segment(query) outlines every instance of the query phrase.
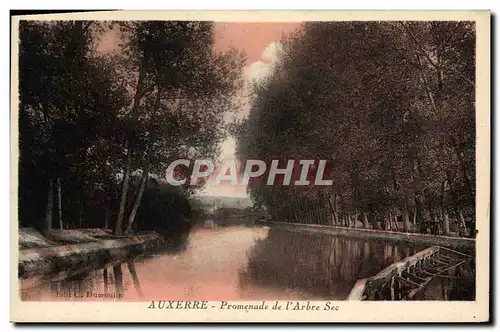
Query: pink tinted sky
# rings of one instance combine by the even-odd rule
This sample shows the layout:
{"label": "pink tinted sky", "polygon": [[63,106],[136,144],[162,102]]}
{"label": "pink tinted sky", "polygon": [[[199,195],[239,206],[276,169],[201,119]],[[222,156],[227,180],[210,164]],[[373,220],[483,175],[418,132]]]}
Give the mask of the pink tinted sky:
{"label": "pink tinted sky", "polygon": [[300,25],[300,23],[215,23],[215,49],[218,51],[224,51],[232,47],[245,52],[248,62],[254,62],[260,60],[262,53],[266,47],[274,41],[279,41],[283,35],[287,35],[294,32]]}
{"label": "pink tinted sky", "polygon": [[[215,23],[215,51],[225,51],[232,47],[240,51],[244,52],[247,58],[247,65],[245,69],[245,78],[249,80],[263,75],[262,69],[265,64],[269,62],[269,58],[263,56],[263,53],[269,45],[279,41],[282,37],[294,32],[300,27],[300,23],[296,22],[292,23]],[[233,185],[227,181],[217,184],[210,181],[201,193],[204,195],[223,196],[246,197],[246,186],[240,185]],[[235,143],[232,138],[228,138],[222,145],[222,154],[225,159],[235,158]],[[248,98],[248,92],[246,89],[240,93],[243,100]],[[248,108],[240,111],[243,114],[247,114]]]}
{"label": "pink tinted sky", "polygon": [[[264,51],[270,45],[279,41],[282,37],[290,34],[297,30],[300,26],[301,22],[272,22],[260,23],[256,22],[248,23],[237,23],[215,22],[215,35],[214,50],[217,52],[223,52],[228,50],[234,48],[245,53],[247,59],[247,63],[243,74],[246,80],[258,79],[267,73],[268,63],[270,62],[269,55],[263,56]],[[214,196],[229,196],[246,197],[246,186],[236,185],[235,186],[228,182],[224,182],[216,184],[209,180],[205,188],[200,194]],[[101,51],[108,52],[116,49],[119,41],[117,34],[113,32],[109,32],[104,35],[98,47]],[[231,137],[222,143],[222,159],[230,159],[235,158],[234,154],[235,150],[235,142]],[[241,98],[244,102],[248,100],[248,89],[244,89],[241,93]],[[248,112],[248,109],[244,109],[239,112],[244,115]]]}

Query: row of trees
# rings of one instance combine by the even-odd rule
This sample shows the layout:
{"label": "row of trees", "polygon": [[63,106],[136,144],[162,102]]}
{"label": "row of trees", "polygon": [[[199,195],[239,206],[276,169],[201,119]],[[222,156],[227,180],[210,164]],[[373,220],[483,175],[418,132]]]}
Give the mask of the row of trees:
{"label": "row of trees", "polygon": [[284,167],[289,159],[327,160],[326,177],[334,181],[332,186],[268,186],[260,181],[251,182],[248,189],[253,199],[266,207],[275,219],[303,223],[313,223],[393,229],[398,226],[406,231],[428,232],[449,234],[454,228],[464,235],[467,228],[474,233],[475,185],[475,25],[470,22],[312,22],[304,25],[298,33],[282,41],[281,59],[268,79],[255,84],[253,104],[249,117],[241,122],[234,131],[238,139],[238,155],[243,162],[248,159],[281,160]]}
{"label": "row of trees", "polygon": [[[190,213],[189,203],[183,204],[197,187],[189,184],[179,188],[173,188],[160,182],[168,165],[173,160],[187,157],[212,158],[218,155],[220,141],[227,135],[223,115],[236,109],[235,95],[241,86],[242,55],[233,51],[218,54],[213,51],[213,26],[212,22],[140,21],[112,22],[84,21],[21,21],[20,26],[19,55],[19,219],[22,226],[36,227],[48,234],[52,228],[111,227],[118,236],[137,228],[154,228],[177,222]],[[103,35],[112,33],[119,37],[120,43],[117,52],[101,52],[98,47]],[[150,221],[137,224],[137,215]],[[192,170],[184,168],[185,176]],[[178,215],[177,220],[167,220]]]}

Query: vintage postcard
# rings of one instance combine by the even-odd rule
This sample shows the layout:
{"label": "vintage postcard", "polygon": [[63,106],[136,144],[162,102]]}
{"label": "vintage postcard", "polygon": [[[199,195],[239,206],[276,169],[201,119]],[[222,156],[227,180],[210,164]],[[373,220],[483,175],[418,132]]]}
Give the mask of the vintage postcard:
{"label": "vintage postcard", "polygon": [[11,205],[11,321],[18,322],[489,322],[490,187],[490,11],[118,11],[12,16]]}

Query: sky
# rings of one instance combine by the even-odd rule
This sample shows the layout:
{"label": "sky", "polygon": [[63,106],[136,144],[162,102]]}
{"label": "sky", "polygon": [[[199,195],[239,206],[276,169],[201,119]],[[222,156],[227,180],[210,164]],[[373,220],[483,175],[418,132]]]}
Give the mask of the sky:
{"label": "sky", "polygon": [[[247,60],[243,75],[247,84],[255,80],[260,80],[270,73],[273,64],[279,56],[280,43],[279,42],[282,37],[291,34],[300,27],[300,23],[215,23],[215,41],[214,45],[215,51],[223,52],[233,47],[240,51],[245,53]],[[200,195],[240,197],[246,197],[246,186],[240,185],[233,185],[227,182],[216,184],[209,182],[200,193]],[[222,159],[235,159],[235,140],[230,137],[222,143]],[[236,114],[240,117],[248,115],[250,104],[248,103],[249,95],[249,89],[242,89],[241,97],[245,106]]]}
{"label": "sky", "polygon": [[[259,23],[255,22],[249,23],[232,23],[216,22],[214,29],[215,34],[214,47],[214,52],[224,52],[234,48],[246,54],[247,62],[242,74],[246,83],[245,88],[240,91],[239,96],[244,106],[241,110],[237,110],[236,117],[242,117],[247,116],[250,108],[249,101],[249,92],[248,85],[254,80],[260,80],[270,73],[272,67],[279,55],[280,39],[296,31],[300,26],[300,22]],[[227,181],[216,185],[210,180],[203,190],[198,195],[240,197],[246,197],[246,186],[240,185],[233,185]],[[109,32],[104,35],[97,47],[103,52],[109,52],[117,49],[119,38],[115,33]],[[235,140],[229,136],[221,145],[222,152],[220,159],[224,160],[235,159]]]}

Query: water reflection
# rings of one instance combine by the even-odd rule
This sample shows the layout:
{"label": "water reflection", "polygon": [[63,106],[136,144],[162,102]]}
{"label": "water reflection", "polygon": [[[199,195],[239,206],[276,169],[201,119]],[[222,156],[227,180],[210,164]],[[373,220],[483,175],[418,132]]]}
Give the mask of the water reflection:
{"label": "water reflection", "polygon": [[123,278],[123,274],[120,263],[118,264],[113,266],[113,271],[115,279],[115,289],[117,293],[121,298],[124,293]]}
{"label": "water reflection", "polygon": [[383,268],[397,261],[413,254],[422,248],[412,248],[404,246],[318,234],[305,234],[273,229],[267,238],[259,241],[251,250],[247,269],[240,272],[240,287],[244,288],[256,285],[273,288],[282,291],[305,291],[311,294],[314,298],[326,300],[343,300],[357,280],[376,274]]}
{"label": "water reflection", "polygon": [[[123,294],[123,301],[140,301],[164,299],[173,300],[218,300],[252,298],[253,294],[241,294],[237,285],[238,272],[247,266],[247,253],[257,240],[267,236],[268,230],[239,227],[214,230],[202,229],[192,233],[189,240],[187,249],[181,252],[173,253],[171,251],[136,260],[133,265],[127,263],[98,269],[69,278],[34,284],[27,280],[21,281],[22,288],[21,295],[23,300],[67,300],[74,299],[61,296],[57,296],[57,289],[73,292],[99,294],[109,294],[113,296],[102,298],[89,298],[89,300],[116,300],[115,294]],[[75,300],[88,300],[86,296]]]}
{"label": "water reflection", "polygon": [[203,229],[191,233],[187,250],[173,254],[164,253],[118,265],[103,267],[68,278],[32,285],[26,281],[21,292],[23,300],[83,300],[100,301],[112,300],[135,301],[168,300],[324,300],[344,299],[357,280],[374,274],[391,263],[413,254],[418,248],[316,234],[306,234],[274,229],[236,227],[214,230]]}
{"label": "water reflection", "polygon": [[439,301],[443,300],[458,301],[474,301],[476,293],[475,266],[475,262],[468,262],[456,268],[453,274],[447,277],[441,278],[435,278],[420,292],[416,295],[415,300],[421,300],[430,301],[435,300]]}
{"label": "water reflection", "polygon": [[143,296],[139,280],[137,273],[135,269],[135,265],[134,261],[128,261],[127,264],[128,268],[133,280],[134,286],[136,290],[138,295],[141,297]]}

